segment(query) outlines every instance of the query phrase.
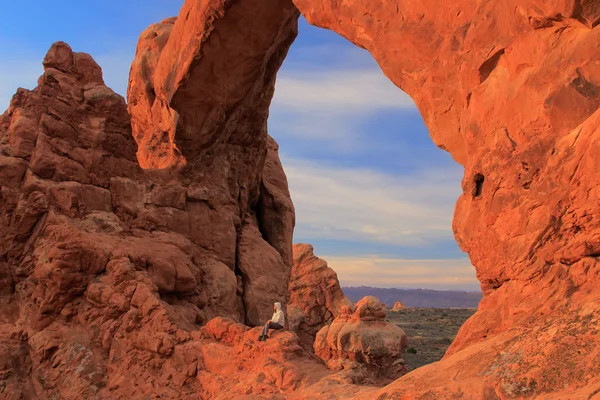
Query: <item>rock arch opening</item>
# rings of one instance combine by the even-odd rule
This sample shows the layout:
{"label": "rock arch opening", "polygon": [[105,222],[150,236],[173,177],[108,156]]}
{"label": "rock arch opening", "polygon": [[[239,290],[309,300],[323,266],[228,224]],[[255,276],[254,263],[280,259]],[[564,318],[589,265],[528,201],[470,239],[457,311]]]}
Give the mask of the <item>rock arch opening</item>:
{"label": "rock arch opening", "polygon": [[[430,368],[426,367],[383,389],[382,396],[467,394],[473,398],[499,398],[531,394],[555,393],[559,397],[591,394],[599,374],[590,372],[590,380],[581,380],[573,372],[553,370],[551,361],[571,352],[567,331],[573,332],[582,347],[596,345],[591,324],[576,322],[593,314],[598,296],[593,289],[597,270],[595,234],[599,226],[591,203],[586,200],[596,185],[593,170],[598,117],[595,90],[581,94],[581,77],[597,87],[598,19],[595,7],[578,2],[490,1],[475,6],[457,2],[441,6],[433,0],[414,3],[392,1],[376,2],[295,0],[293,5],[283,0],[268,4],[294,19],[297,15],[296,6],[312,25],[331,29],[372,54],[387,77],[415,100],[437,146],[445,149],[465,168],[464,191],[456,205],[453,227],[458,243],[474,264],[485,295],[476,314],[463,327],[444,360]],[[570,371],[586,370],[595,355],[578,355],[570,359],[574,366]],[[281,24],[263,24],[261,31],[296,34]],[[449,384],[458,364],[470,366]],[[261,19],[261,5],[255,4],[250,16]],[[184,35],[179,45],[199,48]],[[226,12],[198,15],[201,21],[207,15],[228,18]],[[528,172],[519,169],[522,162],[530,166]],[[199,31],[217,26],[207,22]],[[166,85],[169,94],[178,88]],[[474,179],[478,173],[486,180]],[[187,65],[177,67],[187,72]]]}
{"label": "rock arch opening", "polygon": [[[480,299],[479,284],[469,260],[456,244],[451,227],[454,205],[461,192],[462,167],[433,144],[419,112],[411,99],[388,80],[370,54],[335,33],[310,25],[300,16],[298,35],[278,73],[268,121],[269,134],[278,142],[282,164],[287,177],[296,214],[294,243],[311,243],[316,254],[336,272],[346,296],[355,303],[367,296],[375,296],[390,309],[399,299],[412,309],[389,314],[389,319],[408,332],[409,347],[419,355],[403,354],[419,366],[440,359],[466,318],[474,312]],[[311,288],[310,295],[315,297],[314,304],[302,304],[302,308],[323,316],[330,323],[341,311],[327,292],[327,305],[315,300],[324,295]],[[316,262],[296,262],[296,257],[292,273],[294,279],[295,267],[305,275],[310,267],[321,266]],[[316,325],[307,318],[303,322],[314,337],[306,347],[312,350]],[[294,299],[310,297],[300,278],[297,285],[302,294],[291,294]],[[471,310],[436,310],[463,307]],[[330,290],[324,285],[320,289],[326,292]]]}
{"label": "rock arch opening", "polygon": [[[158,393],[165,397],[239,395],[239,382],[245,391],[315,398],[333,395],[343,398],[593,398],[598,392],[599,241],[597,160],[600,140],[598,51],[600,39],[597,8],[590,1],[494,0],[479,4],[399,1],[275,0],[205,1],[187,0],[178,19],[165,20],[142,33],[129,89],[129,118],[124,100],[105,86],[98,67],[88,54],[75,53],[63,42],[52,47],[36,90],[19,89],[0,121],[0,274],[4,286],[0,338],[2,390],[16,396],[73,398],[103,396],[141,397]],[[291,243],[294,214],[274,142],[267,135],[266,124],[276,73],[296,35],[296,21],[300,12],[313,24],[333,30],[373,55],[388,78],[414,99],[436,143],[464,167],[463,192],[456,205],[453,229],[460,247],[469,253],[485,295],[476,314],[466,322],[443,360],[410,373],[382,389],[358,386],[351,376],[333,374],[306,355],[288,333],[264,346],[253,341],[254,330],[219,317],[198,330],[196,326],[220,314],[255,325],[269,317],[272,302],[287,293],[277,282],[287,281],[293,257]],[[381,308],[366,300],[357,317],[380,319]]]}

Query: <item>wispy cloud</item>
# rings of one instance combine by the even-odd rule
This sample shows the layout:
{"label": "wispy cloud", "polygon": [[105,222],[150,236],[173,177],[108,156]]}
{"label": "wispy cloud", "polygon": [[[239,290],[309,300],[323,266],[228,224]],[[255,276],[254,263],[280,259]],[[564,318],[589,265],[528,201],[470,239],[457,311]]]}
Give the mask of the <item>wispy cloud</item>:
{"label": "wispy cloud", "polygon": [[386,111],[390,112],[417,111],[411,98],[392,84],[376,66],[359,69],[349,69],[341,67],[323,68],[308,67],[300,69],[297,65],[293,68],[283,70],[277,78],[275,94],[272,104],[269,125],[270,130],[278,136],[288,136],[300,138],[305,140],[328,141],[341,150],[355,150],[363,144],[364,131],[361,129],[365,122],[372,118],[378,113]]}
{"label": "wispy cloud", "polygon": [[348,70],[344,69],[318,70],[309,71],[303,70],[284,71],[277,79],[276,88],[273,104],[277,107],[290,108],[298,112],[312,112],[356,115],[356,113],[369,114],[375,110],[388,109],[415,109],[415,104],[411,98],[392,84],[379,69],[370,68],[361,70]]}
{"label": "wispy cloud", "polygon": [[396,258],[383,258],[376,256],[352,257],[345,257],[318,255],[327,261],[329,266],[335,270],[342,286],[372,286],[386,288],[421,288],[459,290],[479,290],[479,283],[475,277],[475,270],[468,259],[428,260],[408,260]]}
{"label": "wispy cloud", "polygon": [[317,238],[334,238],[338,240],[371,241],[407,246],[434,246],[435,242],[452,238],[451,223],[454,205],[461,192],[461,177],[459,169],[445,170],[425,170],[413,175],[397,176],[360,168],[347,168],[291,158],[282,153],[282,159],[288,179],[293,200],[296,206],[297,220],[296,235]]}

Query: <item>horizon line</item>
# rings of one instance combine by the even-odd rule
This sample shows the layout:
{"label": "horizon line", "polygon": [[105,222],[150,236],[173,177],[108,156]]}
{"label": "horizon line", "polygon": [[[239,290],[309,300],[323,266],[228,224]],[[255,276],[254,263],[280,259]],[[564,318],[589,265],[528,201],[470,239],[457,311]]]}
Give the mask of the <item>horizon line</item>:
{"label": "horizon line", "polygon": [[407,288],[397,287],[389,288],[373,286],[367,286],[363,285],[359,286],[344,286],[340,285],[341,289],[348,288],[370,288],[386,290],[425,290],[439,292],[457,292],[478,293],[482,293],[481,289],[477,290],[457,289],[440,289],[418,288]]}

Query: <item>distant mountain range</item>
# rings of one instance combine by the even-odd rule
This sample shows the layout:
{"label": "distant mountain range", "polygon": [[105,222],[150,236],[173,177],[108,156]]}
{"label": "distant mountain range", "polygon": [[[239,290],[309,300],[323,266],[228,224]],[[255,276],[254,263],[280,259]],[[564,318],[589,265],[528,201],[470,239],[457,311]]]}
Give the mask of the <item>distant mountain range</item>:
{"label": "distant mountain range", "polygon": [[369,295],[377,297],[382,302],[391,308],[396,301],[401,301],[406,307],[441,308],[476,308],[481,300],[482,296],[481,292],[453,291],[442,291],[423,289],[407,289],[381,288],[363,286],[359,287],[343,287],[342,289],[345,294],[352,302],[356,302],[364,297]]}

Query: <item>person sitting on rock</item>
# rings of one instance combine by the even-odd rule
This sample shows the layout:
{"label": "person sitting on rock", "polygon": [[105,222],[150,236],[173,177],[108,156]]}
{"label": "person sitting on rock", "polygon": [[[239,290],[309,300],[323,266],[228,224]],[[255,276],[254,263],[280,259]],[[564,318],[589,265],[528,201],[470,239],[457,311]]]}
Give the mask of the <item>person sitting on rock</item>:
{"label": "person sitting on rock", "polygon": [[271,320],[267,321],[263,329],[262,333],[259,337],[258,341],[265,341],[268,337],[269,329],[274,329],[276,330],[283,329],[285,322],[285,316],[280,303],[276,302],[274,305],[274,312]]}

